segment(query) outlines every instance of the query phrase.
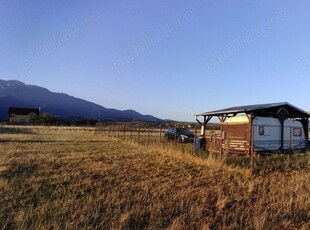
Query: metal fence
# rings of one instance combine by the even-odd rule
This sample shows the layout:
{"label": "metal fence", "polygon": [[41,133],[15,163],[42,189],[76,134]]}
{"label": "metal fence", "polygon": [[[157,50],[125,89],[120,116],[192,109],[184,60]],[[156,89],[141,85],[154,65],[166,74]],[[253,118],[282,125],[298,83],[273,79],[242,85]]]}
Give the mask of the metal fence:
{"label": "metal fence", "polygon": [[100,135],[104,135],[116,137],[121,137],[125,140],[140,140],[155,141],[153,140],[161,141],[165,141],[165,133],[169,127],[177,127],[175,128],[184,127],[195,133],[195,137],[200,132],[201,126],[195,125],[196,126],[185,125],[177,124],[179,125],[156,124],[109,124],[97,123],[95,127],[95,134]]}
{"label": "metal fence", "polygon": [[187,124],[173,124],[175,125],[167,124],[111,124],[97,123],[95,127],[95,135],[99,135],[112,137],[121,139],[121,140],[146,146],[151,146],[156,147],[167,150],[174,150],[182,152],[197,153],[193,142],[187,143],[177,143],[177,137],[175,137],[175,140],[166,140],[165,133],[169,127],[173,127],[180,128],[182,127],[187,128],[194,133],[195,137],[199,137],[201,126],[199,125],[190,126]]}

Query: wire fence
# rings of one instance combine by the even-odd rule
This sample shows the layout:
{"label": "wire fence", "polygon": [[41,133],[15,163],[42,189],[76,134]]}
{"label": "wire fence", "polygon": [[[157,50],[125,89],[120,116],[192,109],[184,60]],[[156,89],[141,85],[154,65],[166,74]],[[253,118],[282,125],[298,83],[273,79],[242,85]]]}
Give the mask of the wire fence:
{"label": "wire fence", "polygon": [[251,169],[252,175],[254,171],[265,171],[282,170],[286,168],[305,168],[308,163],[309,165],[309,157],[305,155],[301,156],[295,154],[295,156],[278,154],[272,155],[267,155],[267,158],[263,157],[256,157],[255,161],[243,154],[244,157],[238,157],[242,155],[227,154],[223,155],[218,153],[210,152],[207,149],[212,147],[212,138],[218,137],[220,135],[219,130],[210,129],[206,131],[205,137],[207,141],[206,148],[197,151],[197,145],[195,148],[195,142],[185,143],[178,143],[176,138],[173,140],[167,140],[165,134],[169,127],[173,127],[178,128],[182,127],[187,128],[194,133],[195,138],[200,137],[201,126],[199,124],[191,126],[179,124],[175,125],[159,124],[109,124],[97,123],[95,127],[95,135],[107,136],[120,139],[120,140],[138,144],[156,150],[167,152],[181,153],[183,154],[188,153],[196,155],[203,158],[207,157],[212,153],[212,156],[229,165],[234,166]]}
{"label": "wire fence", "polygon": [[132,143],[136,143],[145,146],[160,148],[162,150],[170,150],[179,151],[183,153],[197,153],[196,148],[195,150],[194,139],[188,142],[182,143],[177,142],[177,136],[171,140],[167,140],[165,133],[169,127],[181,128],[188,128],[194,135],[196,137],[200,136],[200,132],[201,126],[197,125],[192,126],[179,124],[175,125],[161,124],[109,124],[97,123],[95,127],[95,135],[99,135],[112,137],[121,139],[122,141],[126,141]]}

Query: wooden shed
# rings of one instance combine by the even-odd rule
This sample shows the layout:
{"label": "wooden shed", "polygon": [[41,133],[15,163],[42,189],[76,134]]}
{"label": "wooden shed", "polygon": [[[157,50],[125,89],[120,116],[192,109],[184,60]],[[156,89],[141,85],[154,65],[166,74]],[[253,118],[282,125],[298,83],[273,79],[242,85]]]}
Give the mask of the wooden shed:
{"label": "wooden shed", "polygon": [[[252,153],[279,151],[283,152],[292,149],[298,149],[305,150],[307,145],[308,137],[308,121],[310,114],[305,111],[285,102],[277,103],[240,106],[202,113],[195,115],[197,120],[202,126],[202,136],[206,138],[206,148],[213,152],[239,154],[247,154],[252,155]],[[219,133],[206,133],[205,126],[214,117],[218,117],[221,123],[221,129]]]}

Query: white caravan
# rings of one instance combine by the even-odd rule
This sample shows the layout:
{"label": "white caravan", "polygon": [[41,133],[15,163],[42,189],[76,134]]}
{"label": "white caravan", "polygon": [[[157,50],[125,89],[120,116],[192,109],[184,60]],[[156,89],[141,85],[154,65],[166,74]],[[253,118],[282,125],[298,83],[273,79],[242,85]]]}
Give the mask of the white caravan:
{"label": "white caravan", "polygon": [[[270,117],[258,117],[260,116],[254,118],[252,122],[253,134],[253,139],[254,151],[258,152],[265,151],[273,151],[281,149],[281,124],[279,119]],[[283,149],[305,149],[307,142],[305,135],[303,126],[300,121],[288,119],[287,118],[284,122]],[[235,125],[242,124],[249,123],[248,117],[245,115],[229,117],[225,122],[228,125]]]}

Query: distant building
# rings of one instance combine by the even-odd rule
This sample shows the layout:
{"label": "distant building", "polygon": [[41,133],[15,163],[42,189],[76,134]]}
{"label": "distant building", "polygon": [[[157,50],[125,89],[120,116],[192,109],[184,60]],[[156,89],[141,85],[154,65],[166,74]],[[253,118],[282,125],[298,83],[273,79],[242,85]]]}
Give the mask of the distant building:
{"label": "distant building", "polygon": [[33,113],[37,115],[41,114],[39,109],[29,108],[22,108],[10,107],[8,111],[9,117],[10,124],[11,123],[29,123],[30,121],[31,116],[29,116]]}

